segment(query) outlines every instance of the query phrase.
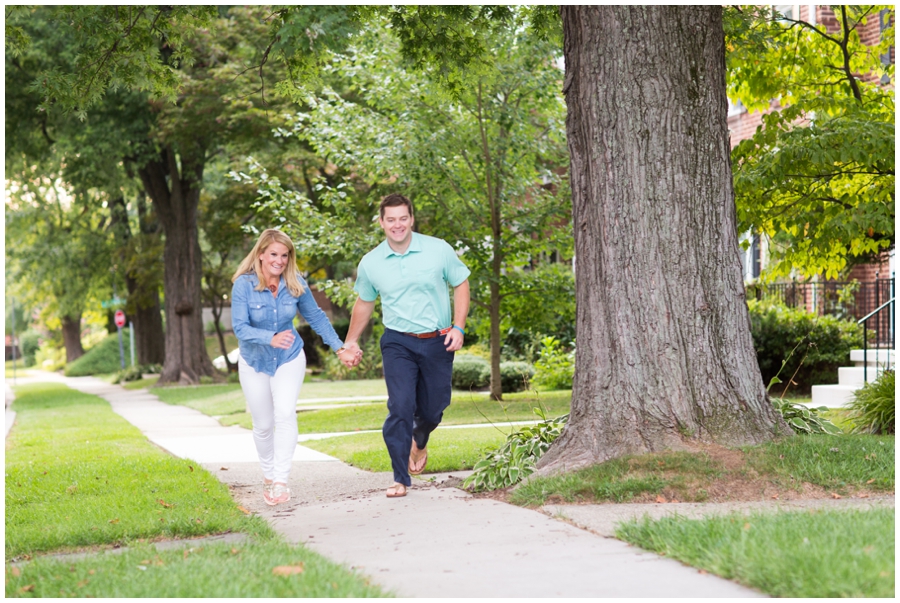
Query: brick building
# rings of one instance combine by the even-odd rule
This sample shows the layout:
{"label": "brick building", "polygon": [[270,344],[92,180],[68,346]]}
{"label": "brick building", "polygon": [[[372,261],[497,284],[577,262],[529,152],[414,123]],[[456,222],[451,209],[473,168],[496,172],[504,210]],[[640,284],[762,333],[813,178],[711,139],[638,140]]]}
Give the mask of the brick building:
{"label": "brick building", "polygon": [[[853,314],[862,315],[875,308],[880,303],[886,300],[890,289],[886,280],[892,278],[895,269],[894,248],[882,254],[878,262],[855,266],[848,272],[847,281],[860,281],[861,287]],[[828,32],[838,32],[840,28],[837,18],[829,6],[819,5],[778,5],[774,8],[787,18],[804,21],[820,27],[824,25]],[[730,131],[732,147],[753,135],[762,122],[763,112],[749,112],[738,102],[729,104],[727,123]],[[753,283],[766,263],[766,241],[748,233],[742,236],[742,240],[750,240],[751,244],[742,257],[746,280]],[[880,42],[884,30],[892,24],[890,11],[885,10],[872,15],[866,24],[858,29],[862,43],[870,46]],[[811,310],[818,307],[820,311],[824,299],[828,297],[824,279],[815,279],[822,287],[813,287],[811,294],[804,294],[802,300],[797,300],[800,305],[805,305]],[[895,60],[893,45],[890,51],[881,57],[882,62],[893,64]],[[778,100],[773,100],[767,112],[779,110]],[[872,75],[862,79],[870,81],[879,76]],[[842,287],[844,283],[833,283]]]}

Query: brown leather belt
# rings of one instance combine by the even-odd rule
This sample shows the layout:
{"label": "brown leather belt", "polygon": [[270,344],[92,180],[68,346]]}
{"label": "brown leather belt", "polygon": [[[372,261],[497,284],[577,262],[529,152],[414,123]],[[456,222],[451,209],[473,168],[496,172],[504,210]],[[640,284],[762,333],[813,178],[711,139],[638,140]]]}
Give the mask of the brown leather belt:
{"label": "brown leather belt", "polygon": [[449,327],[438,331],[423,333],[401,333],[408,336],[415,337],[421,339],[427,339],[436,337],[440,335],[444,335],[448,333],[453,327]]}

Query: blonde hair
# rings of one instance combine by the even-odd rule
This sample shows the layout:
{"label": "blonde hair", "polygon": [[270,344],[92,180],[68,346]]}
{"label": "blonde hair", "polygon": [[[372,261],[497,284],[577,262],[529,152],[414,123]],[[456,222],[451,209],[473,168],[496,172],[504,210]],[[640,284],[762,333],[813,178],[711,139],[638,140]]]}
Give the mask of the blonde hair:
{"label": "blonde hair", "polygon": [[280,243],[288,249],[288,262],[282,275],[292,296],[297,297],[301,296],[305,291],[303,286],[300,282],[296,261],[296,256],[294,246],[290,238],[282,232],[275,229],[267,229],[260,236],[252,250],[242,261],[232,279],[233,283],[241,276],[255,271],[259,281],[255,288],[258,292],[266,289],[266,275],[262,272],[261,256],[272,243]]}

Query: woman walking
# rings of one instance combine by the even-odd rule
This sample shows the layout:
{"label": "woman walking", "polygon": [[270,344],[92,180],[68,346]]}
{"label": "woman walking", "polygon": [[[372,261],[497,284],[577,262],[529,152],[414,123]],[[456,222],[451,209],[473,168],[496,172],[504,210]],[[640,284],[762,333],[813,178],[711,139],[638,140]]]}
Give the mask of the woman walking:
{"label": "woman walking", "polygon": [[357,345],[345,347],[327,318],[310,293],[307,284],[298,272],[294,247],[290,238],[278,230],[267,229],[262,234],[252,250],[242,261],[233,278],[232,303],[232,324],[240,347],[239,370],[240,381],[252,418],[254,439],[264,478],[264,500],[269,506],[288,502],[292,496],[287,484],[297,441],[296,404],[305,375],[306,361],[302,340],[292,323],[298,311],[347,367],[358,364],[361,353]]}

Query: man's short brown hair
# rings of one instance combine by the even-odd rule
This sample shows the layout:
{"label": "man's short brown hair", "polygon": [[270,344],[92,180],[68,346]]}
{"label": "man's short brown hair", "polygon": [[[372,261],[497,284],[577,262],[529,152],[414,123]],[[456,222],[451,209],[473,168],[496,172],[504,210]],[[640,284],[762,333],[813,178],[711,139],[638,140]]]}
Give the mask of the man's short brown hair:
{"label": "man's short brown hair", "polygon": [[414,213],[411,201],[403,195],[396,193],[385,196],[380,203],[379,210],[380,218],[384,219],[385,209],[387,207],[394,207],[404,205],[408,208],[409,215],[413,217]]}

